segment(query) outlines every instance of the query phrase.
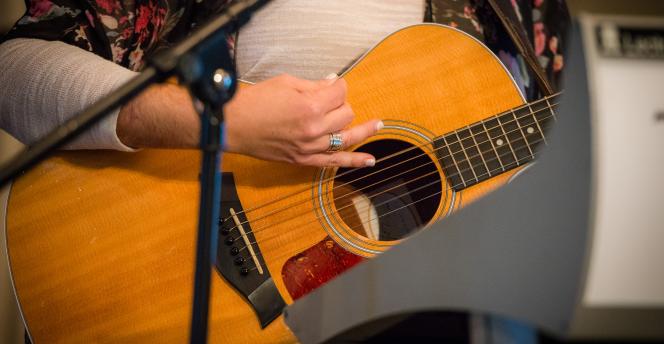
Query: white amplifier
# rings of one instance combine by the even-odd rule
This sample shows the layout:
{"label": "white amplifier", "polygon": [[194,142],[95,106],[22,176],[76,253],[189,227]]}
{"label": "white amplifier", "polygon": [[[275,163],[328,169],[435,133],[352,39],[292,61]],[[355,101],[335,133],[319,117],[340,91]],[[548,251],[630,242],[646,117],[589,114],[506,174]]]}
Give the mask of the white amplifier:
{"label": "white amplifier", "polygon": [[[602,335],[613,338],[649,338],[662,336],[664,328],[664,18],[581,15],[579,19],[587,67],[592,125],[593,157],[593,203],[589,253],[585,286],[577,318],[576,334],[582,337]],[[648,330],[648,323],[659,323],[660,330]]]}

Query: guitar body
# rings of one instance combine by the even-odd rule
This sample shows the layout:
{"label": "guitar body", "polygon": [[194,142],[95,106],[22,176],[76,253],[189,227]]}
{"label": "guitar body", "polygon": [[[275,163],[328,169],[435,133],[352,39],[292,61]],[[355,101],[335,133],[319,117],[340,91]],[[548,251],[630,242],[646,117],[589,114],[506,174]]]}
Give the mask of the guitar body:
{"label": "guitar body", "polygon": [[[20,306],[34,342],[185,342],[188,338],[191,306],[199,189],[198,178],[200,159],[196,150],[145,150],[135,153],[80,151],[62,152],[37,166],[13,184],[7,216],[7,241],[13,279]],[[427,216],[418,220],[425,225],[444,217],[450,212],[506,182],[517,168],[454,193],[430,141],[435,137],[525,103],[505,68],[487,48],[458,30],[437,25],[420,25],[400,30],[382,41],[343,76],[348,83],[348,100],[356,114],[356,123],[372,118],[385,119],[386,128],[368,141],[380,148],[381,142],[399,142],[421,150],[439,179],[433,186],[440,191]],[[233,154],[223,154],[223,171],[233,175],[237,192],[267,268],[282,298],[289,303],[356,263],[398,243],[402,237],[385,240],[350,228],[361,216],[352,214],[341,220],[335,215],[345,206],[334,198],[350,191],[343,185],[327,180],[340,170],[308,168],[264,161]],[[283,343],[297,341],[280,317],[262,329],[247,301],[217,272],[212,277],[209,341],[216,343]],[[359,198],[345,202],[357,205],[367,200]],[[324,190],[332,190],[336,197],[328,198]]]}

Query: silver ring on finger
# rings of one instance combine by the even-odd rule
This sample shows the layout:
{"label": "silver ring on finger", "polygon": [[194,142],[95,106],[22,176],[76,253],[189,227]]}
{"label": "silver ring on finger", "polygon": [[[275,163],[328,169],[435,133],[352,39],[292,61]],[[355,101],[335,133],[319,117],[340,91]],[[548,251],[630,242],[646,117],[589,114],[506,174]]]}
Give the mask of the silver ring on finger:
{"label": "silver ring on finger", "polygon": [[342,137],[342,135],[338,132],[334,133],[330,133],[329,136],[329,145],[327,149],[327,152],[337,152],[342,150],[344,145]]}

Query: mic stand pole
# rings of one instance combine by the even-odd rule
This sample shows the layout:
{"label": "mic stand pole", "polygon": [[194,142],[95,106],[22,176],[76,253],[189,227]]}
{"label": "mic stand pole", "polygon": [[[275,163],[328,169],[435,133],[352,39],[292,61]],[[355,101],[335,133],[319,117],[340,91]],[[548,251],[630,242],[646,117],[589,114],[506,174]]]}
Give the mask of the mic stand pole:
{"label": "mic stand pole", "polygon": [[189,88],[201,117],[201,141],[202,161],[200,206],[191,330],[190,343],[206,343],[211,269],[216,255],[217,235],[216,228],[219,216],[221,181],[219,169],[222,138],[223,106],[232,96],[236,88],[235,70],[227,46],[225,33],[236,30],[249,20],[250,14],[266,4],[268,0],[246,0],[235,2],[221,14],[169,50],[157,55],[139,75],[106,97],[70,119],[3,166],[0,172],[0,188],[26,170],[47,157],[49,153],[68,142],[102,119],[112,110],[124,104],[152,84],[163,81],[177,74],[182,83]]}
{"label": "mic stand pole", "polygon": [[235,70],[229,52],[224,34],[216,34],[213,38],[182,59],[177,69],[181,82],[188,86],[200,115],[201,126],[200,147],[202,155],[202,164],[200,176],[200,203],[196,249],[196,257],[190,343],[206,343],[207,332],[210,286],[212,264],[216,258],[218,235],[217,226],[220,210],[221,176],[219,169],[223,142],[222,129],[224,104],[232,97],[236,87]]}

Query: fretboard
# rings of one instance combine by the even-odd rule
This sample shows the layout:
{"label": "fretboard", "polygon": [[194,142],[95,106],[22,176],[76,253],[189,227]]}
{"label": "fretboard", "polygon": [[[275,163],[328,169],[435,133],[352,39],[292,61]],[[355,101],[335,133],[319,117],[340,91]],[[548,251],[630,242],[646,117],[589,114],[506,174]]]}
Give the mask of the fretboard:
{"label": "fretboard", "polygon": [[461,190],[532,161],[536,155],[537,147],[542,143],[546,144],[545,131],[548,123],[555,118],[554,108],[558,93],[507,111],[437,137],[434,141],[434,145],[437,155],[445,173],[450,187],[456,191]]}

